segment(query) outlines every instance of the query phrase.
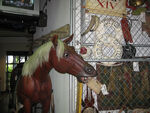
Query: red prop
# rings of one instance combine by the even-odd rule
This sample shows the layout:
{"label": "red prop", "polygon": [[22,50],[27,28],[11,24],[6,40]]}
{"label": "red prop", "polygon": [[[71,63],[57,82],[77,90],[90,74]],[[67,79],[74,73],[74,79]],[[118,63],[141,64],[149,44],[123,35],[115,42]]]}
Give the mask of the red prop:
{"label": "red prop", "polygon": [[123,17],[121,21],[121,25],[124,37],[126,42],[130,41],[132,43],[133,42],[132,37],[130,31],[130,27],[129,27],[127,18]]}
{"label": "red prop", "polygon": [[54,46],[54,47],[51,48],[49,52],[49,60],[42,63],[42,65],[37,66],[37,67],[31,76],[22,76],[22,77],[19,81],[17,87],[17,92],[19,100],[24,106],[25,113],[31,113],[31,108],[32,104],[39,103],[41,103],[43,107],[42,106],[43,110],[42,113],[48,113],[48,112],[50,108],[50,102],[51,98],[52,88],[51,80],[49,76],[49,71],[53,68],[57,71],[61,73],[67,73],[77,77],[78,81],[85,83],[87,79],[83,79],[86,77],[92,77],[96,76],[96,71],[91,65],[84,61],[82,57],[76,53],[74,47],[66,45],[72,40],[73,36],[73,35],[64,41],[64,48],[65,46],[63,57],[62,56],[59,60],[56,53],[56,48],[58,44],[58,37],[56,36],[52,37],[52,42]]}
{"label": "red prop", "polygon": [[80,50],[80,54],[86,54],[87,53],[87,49],[84,47],[83,46]]}
{"label": "red prop", "polygon": [[93,112],[91,113],[98,113],[98,110],[94,107],[94,103],[95,103],[93,95],[91,89],[88,88],[88,85],[87,88],[87,92],[84,102],[84,109],[80,112],[83,113],[91,112],[88,110],[92,110]]}

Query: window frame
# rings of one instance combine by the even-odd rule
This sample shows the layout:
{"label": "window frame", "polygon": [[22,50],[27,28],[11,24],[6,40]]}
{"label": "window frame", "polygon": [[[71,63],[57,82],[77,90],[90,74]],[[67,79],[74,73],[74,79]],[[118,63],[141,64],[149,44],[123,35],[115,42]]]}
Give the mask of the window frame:
{"label": "window frame", "polygon": [[[27,51],[7,51],[6,60],[6,91],[10,92],[11,88],[10,90],[10,80],[12,71],[10,72],[8,69],[9,65],[13,65],[13,69],[12,70],[15,68],[17,64],[22,63],[24,62],[21,62],[21,57],[25,57],[25,62],[27,60],[29,56],[29,52]],[[9,63],[8,58],[9,56],[13,56],[13,60],[12,63]],[[15,60],[17,56],[19,61],[17,63]]]}

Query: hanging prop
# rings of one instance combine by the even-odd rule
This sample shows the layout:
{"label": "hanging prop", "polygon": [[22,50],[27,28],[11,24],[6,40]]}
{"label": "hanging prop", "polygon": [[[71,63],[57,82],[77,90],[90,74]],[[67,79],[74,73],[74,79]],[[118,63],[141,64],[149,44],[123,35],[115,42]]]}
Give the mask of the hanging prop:
{"label": "hanging prop", "polygon": [[87,93],[84,101],[84,106],[85,104],[84,108],[81,113],[98,113],[98,109],[97,111],[96,107],[94,107],[94,102],[95,104],[94,99],[91,89],[88,88],[88,86],[86,87],[87,91],[86,89]]}
{"label": "hanging prop", "polygon": [[[150,105],[149,101],[150,97],[150,85],[149,87],[150,81],[150,76],[147,76],[150,74],[150,70],[149,69],[150,63],[148,62],[139,62],[139,71],[134,71],[133,68],[133,63],[135,62],[125,62],[120,66],[115,66],[111,67],[105,66],[98,64],[96,65],[98,75],[97,78],[98,79],[100,83],[105,84],[108,86],[109,95],[107,95],[105,96],[100,93],[101,94],[97,95],[97,101],[98,109],[99,111],[104,110],[117,109],[121,109],[119,113],[121,113],[122,109],[128,109],[126,108],[132,109],[141,108],[148,109]],[[139,113],[141,112],[136,112]]]}
{"label": "hanging prop", "polygon": [[[134,6],[129,5],[129,0],[126,0],[126,7],[131,9],[132,10],[136,10],[136,7]],[[133,0],[131,0],[131,1],[132,1]]]}
{"label": "hanging prop", "polygon": [[85,84],[89,87],[89,88],[97,94],[100,94],[101,91],[103,95],[108,95],[109,94],[107,90],[107,88],[105,84],[101,84],[97,79],[92,78],[87,80],[89,81]]}
{"label": "hanging prop", "polygon": [[141,88],[144,93],[145,90],[149,92],[150,91],[150,87],[149,83],[150,85],[149,78],[149,71],[148,67],[145,66],[145,69],[141,72],[142,82],[142,88]]}
{"label": "hanging prop", "polygon": [[115,81],[115,77],[114,70],[111,70],[110,77],[109,78],[108,91],[111,92],[115,91],[116,89],[116,87],[114,83]]}
{"label": "hanging prop", "polygon": [[122,35],[122,30],[119,22],[118,22],[111,18],[106,18],[100,21],[99,19],[99,24],[97,29],[95,31],[97,38],[97,39],[101,39],[102,35],[106,35],[104,34],[108,35],[110,34],[110,36],[114,37],[120,44],[123,40]]}
{"label": "hanging prop", "polygon": [[136,108],[138,109],[135,109],[131,112],[134,113],[149,113],[150,112],[150,108],[148,109]]}
{"label": "hanging prop", "polygon": [[146,8],[142,7],[141,7],[137,8],[137,9],[132,11],[132,15],[139,15],[143,12],[146,12]]}
{"label": "hanging prop", "polygon": [[125,47],[124,45],[123,47],[123,51],[122,58],[125,59],[129,59],[127,58],[131,59],[129,58],[134,58],[136,53],[136,49],[133,45],[126,43]]}
{"label": "hanging prop", "polygon": [[[94,55],[93,57],[96,59],[120,59],[122,56],[122,44],[121,46],[122,38],[122,32],[120,24],[112,19],[113,18],[104,19],[101,21],[100,21],[98,16],[92,15],[90,23],[86,30],[80,35],[83,36],[87,34],[88,32],[92,31],[92,32],[94,31],[96,35],[97,39],[95,41],[94,47],[92,51],[92,52]],[[91,54],[91,49],[87,47],[82,47],[80,51],[80,52],[83,57],[84,58],[88,58]],[[103,61],[104,65],[110,66],[115,64],[115,62],[104,62]]]}
{"label": "hanging prop", "polygon": [[144,4],[146,0],[129,0],[129,5],[134,7],[138,7],[143,5]]}
{"label": "hanging prop", "polygon": [[99,17],[95,15],[93,15],[92,14],[91,19],[89,26],[87,28],[81,35],[82,36],[86,35],[89,31],[96,31],[97,27],[98,29],[99,23]]}
{"label": "hanging prop", "polygon": [[[109,34],[103,34],[101,38],[97,40],[93,48],[93,54],[96,59],[121,59],[122,55],[122,45],[114,38],[116,37],[114,37]],[[108,66],[112,66],[116,64],[116,62],[101,62],[103,65]]]}
{"label": "hanging prop", "polygon": [[130,29],[127,18],[125,17],[123,17],[121,21],[122,33],[123,31],[124,38],[126,42],[131,42],[132,43],[133,42],[132,37],[130,31]]}
{"label": "hanging prop", "polygon": [[93,90],[96,94],[99,94],[101,90],[102,86],[102,85],[98,80],[94,79],[89,79],[87,83],[86,84],[89,88]]}
{"label": "hanging prop", "polygon": [[149,5],[147,0],[127,0],[126,5],[126,7],[131,9],[132,11],[132,15],[139,15],[142,13],[140,12],[145,12],[147,9],[148,11]]}
{"label": "hanging prop", "polygon": [[122,17],[124,13],[125,15],[126,13],[126,0],[86,0],[86,4],[85,8],[89,11],[88,12],[96,14],[101,14],[113,16],[117,16]]}
{"label": "hanging prop", "polygon": [[124,66],[123,69],[124,67],[124,71],[123,75],[124,79],[123,85],[124,89],[123,87],[123,93],[126,99],[127,104],[131,99],[132,97],[133,92],[132,94],[132,88],[133,90],[132,85],[132,80],[131,75],[132,77],[131,72],[133,71],[129,70],[131,69]]}
{"label": "hanging prop", "polygon": [[150,36],[150,14],[146,13],[145,14],[145,18],[146,22],[144,23],[142,23],[142,31],[147,31],[145,32],[149,35],[147,36]]}
{"label": "hanging prop", "polygon": [[82,57],[86,59],[91,58],[92,50],[88,47],[86,47],[84,46],[80,48],[80,54]]}
{"label": "hanging prop", "polygon": [[121,21],[122,32],[123,32],[124,37],[126,45],[124,46],[123,47],[123,51],[122,58],[134,58],[136,53],[136,49],[133,45],[129,44],[129,42],[132,43],[133,43],[133,42],[130,30],[130,26],[129,26],[127,18],[124,16]]}
{"label": "hanging prop", "polygon": [[[105,19],[104,18],[101,22],[98,17],[97,18],[96,16],[97,20],[96,24],[94,28],[90,27],[92,29],[88,29],[89,27],[87,28],[88,30],[86,31],[95,31],[96,37],[95,43],[92,51],[93,55],[94,58],[97,59],[120,59],[122,56],[122,47],[121,43],[123,39],[122,38],[122,32],[120,24],[111,18]],[[105,66],[106,65],[110,66],[115,64],[115,62],[103,62]]]}

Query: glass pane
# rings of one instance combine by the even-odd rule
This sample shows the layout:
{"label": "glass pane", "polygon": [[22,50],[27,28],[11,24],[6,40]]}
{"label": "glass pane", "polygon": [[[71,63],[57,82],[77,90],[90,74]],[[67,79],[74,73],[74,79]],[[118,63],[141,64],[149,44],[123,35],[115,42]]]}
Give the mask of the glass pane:
{"label": "glass pane", "polygon": [[13,64],[8,64],[8,72],[12,72],[13,68]]}
{"label": "glass pane", "polygon": [[11,73],[8,73],[8,83],[10,81],[11,77]]}
{"label": "glass pane", "polygon": [[13,67],[14,68],[18,65],[16,64],[14,64]]}
{"label": "glass pane", "polygon": [[19,63],[19,56],[14,56],[15,58],[14,63]]}
{"label": "glass pane", "polygon": [[8,63],[13,63],[13,57],[14,56],[10,55],[8,57]]}
{"label": "glass pane", "polygon": [[25,62],[25,56],[21,56],[20,59],[21,64],[23,62]]}

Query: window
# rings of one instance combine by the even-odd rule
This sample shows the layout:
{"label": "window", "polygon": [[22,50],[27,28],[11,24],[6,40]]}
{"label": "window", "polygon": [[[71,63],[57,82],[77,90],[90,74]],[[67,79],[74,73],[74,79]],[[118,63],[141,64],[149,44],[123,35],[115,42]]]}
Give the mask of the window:
{"label": "window", "polygon": [[8,91],[12,90],[10,88],[10,84],[11,74],[13,70],[17,65],[17,64],[22,63],[24,63],[28,58],[28,54],[29,56],[28,52],[19,52],[21,51],[17,52],[8,51],[7,53],[6,62],[6,90]]}

